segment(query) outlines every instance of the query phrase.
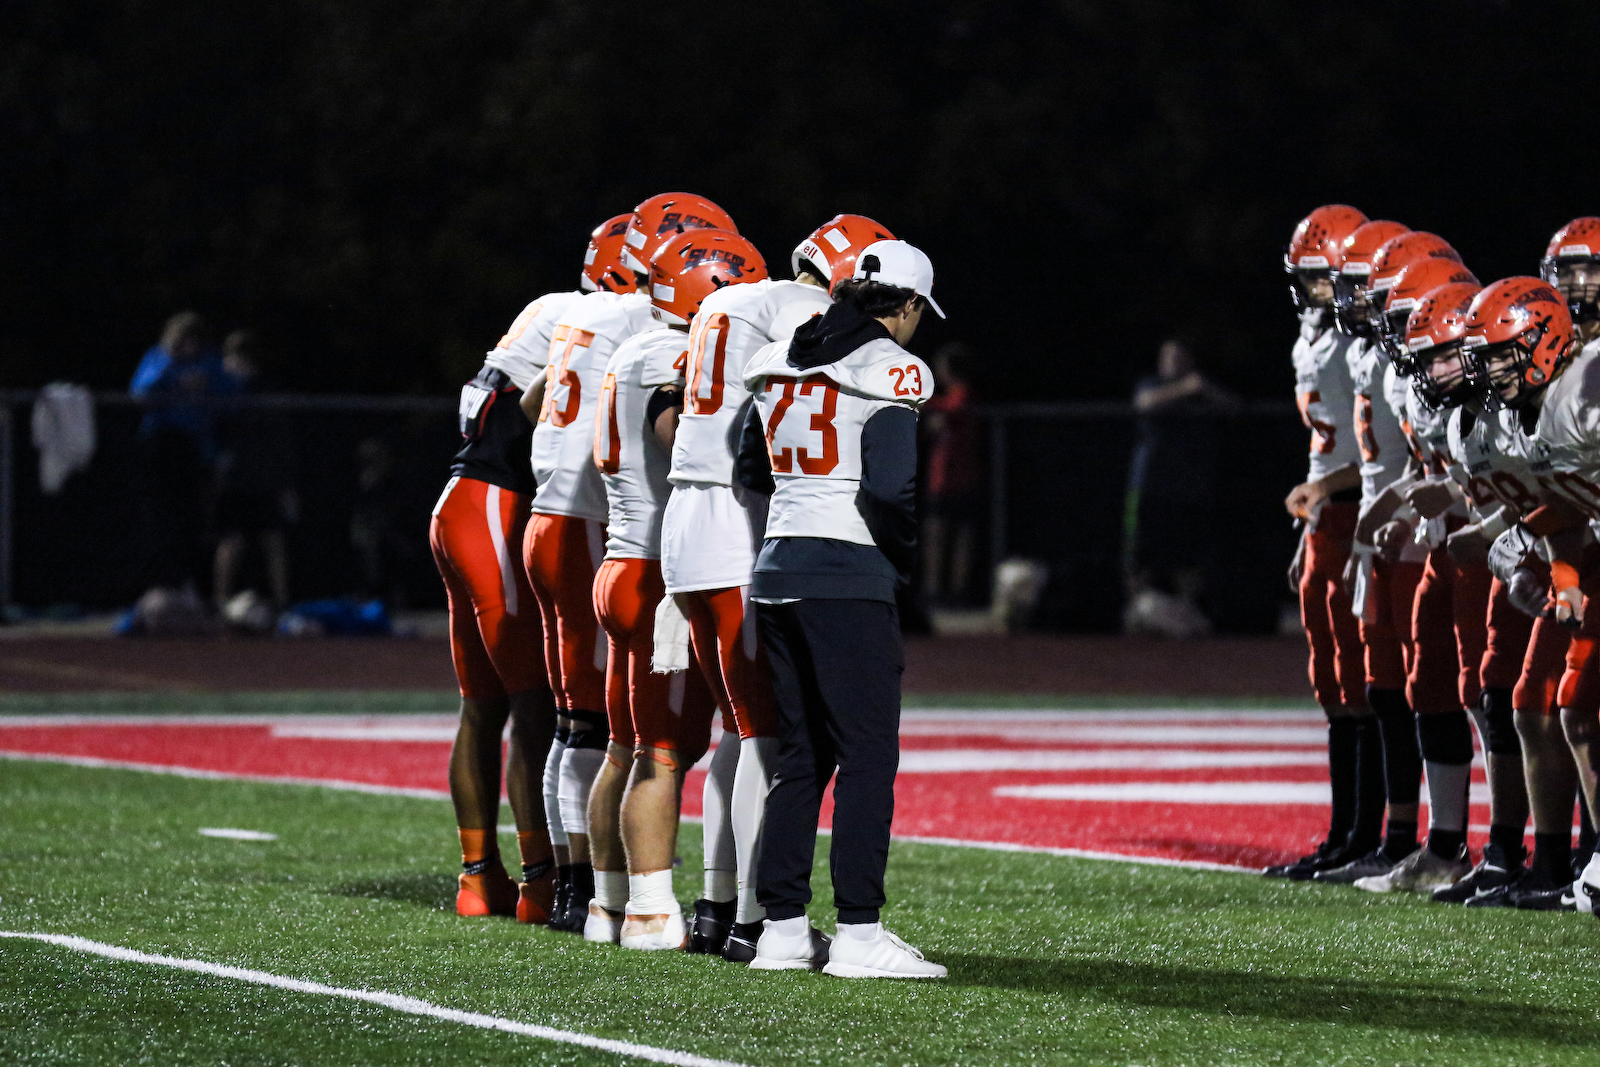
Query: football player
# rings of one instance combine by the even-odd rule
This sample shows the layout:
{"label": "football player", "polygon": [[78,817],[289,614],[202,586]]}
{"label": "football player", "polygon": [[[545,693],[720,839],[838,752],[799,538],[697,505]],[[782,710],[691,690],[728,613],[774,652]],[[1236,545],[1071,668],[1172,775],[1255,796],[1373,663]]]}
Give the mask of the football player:
{"label": "football player", "polygon": [[713,688],[737,721],[738,742],[727,736],[715,755],[705,785],[705,895],[696,902],[691,951],[719,954],[730,961],[747,963],[753,958],[764,915],[757,901],[753,875],[775,744],[775,721],[767,671],[747,599],[755,557],[765,529],[765,499],[734,489],[734,444],[751,398],[743,378],[751,354],[769,343],[789,341],[796,327],[829,308],[829,278],[847,277],[860,249],[889,236],[887,229],[861,216],[839,215],[802,242],[792,258],[796,281],[765,279],[724,287],[706,297],[692,320],[684,406],[676,428],[670,477],[674,486],[663,523],[662,566],[665,584],[689,621],[698,659],[714,671]]}
{"label": "football player", "polygon": [[[932,299],[933,269],[926,255],[903,241],[877,241],[861,251],[850,280],[835,286],[836,301],[823,316],[800,325],[790,342],[771,343],[754,354],[745,370],[745,384],[756,400],[743,426],[738,459],[741,485],[771,495],[769,522],[751,586],[770,663],[781,738],[758,866],[758,895],[767,915],[753,969],[810,969],[825,960],[823,972],[842,977],[937,978],[947,972],[887,930],[880,921],[899,746],[901,644],[895,596],[915,560],[916,413],[935,386],[928,366],[904,350],[927,307],[943,315]],[[822,793],[836,771],[831,865],[839,924],[831,944],[807,923],[812,863]]]}
{"label": "football player", "polygon": [[[1596,551],[1587,521],[1600,515],[1599,471],[1594,460],[1600,440],[1594,413],[1600,394],[1592,367],[1600,348],[1593,340],[1582,348],[1565,295],[1546,281],[1523,277],[1499,281],[1473,300],[1465,342],[1474,367],[1501,403],[1527,413],[1524,420],[1537,422],[1534,471],[1544,474],[1544,505],[1503,537],[1541,536],[1551,561],[1552,600],[1556,621],[1595,629],[1581,586],[1584,576],[1594,577]],[[1595,816],[1596,778],[1594,759],[1595,714],[1579,693],[1584,676],[1593,670],[1591,634],[1581,633],[1569,649],[1569,669],[1556,696],[1591,821]],[[1592,857],[1571,889],[1575,905],[1591,911],[1600,895],[1600,866]],[[1578,295],[1583,295],[1579,277],[1589,272],[1575,269],[1568,274]]]}
{"label": "football player", "polygon": [[706,750],[714,701],[705,675],[692,663],[686,672],[653,673],[654,616],[665,594],[660,562],[662,514],[671,490],[667,477],[688,349],[688,322],[705,297],[723,286],[756,281],[767,273],[759,253],[742,237],[721,229],[699,228],[671,237],[652,256],[652,314],[670,328],[639,334],[620,344],[608,365],[595,426],[595,460],[604,477],[611,512],[606,559],[595,579],[595,608],[611,644],[606,686],[612,745],[590,796],[591,845],[596,873],[596,894],[584,935],[591,940],[614,940],[635,949],[678,949],[688,942],[682,912],[671,887],[682,777]]}
{"label": "football player", "polygon": [[609,731],[605,705],[606,646],[601,642],[593,604],[594,576],[604,554],[608,506],[603,482],[594,463],[594,416],[607,362],[620,343],[637,333],[665,327],[650,315],[650,296],[638,290],[637,255],[649,255],[668,237],[686,228],[733,223],[713,203],[689,194],[662,194],[642,202],[634,211],[620,245],[622,267],[605,263],[600,288],[574,302],[553,330],[543,399],[533,437],[533,469],[539,485],[524,543],[524,556],[543,622],[546,651],[557,701],[571,728],[559,765],[558,808],[570,855],[569,895],[551,926],[577,933],[587,924],[594,885],[588,839],[588,800],[593,781],[605,759]]}
{"label": "football player", "polygon": [[1358,821],[1362,755],[1367,757],[1369,781],[1382,766],[1378,727],[1365,696],[1366,671],[1359,629],[1342,581],[1359,512],[1360,489],[1359,452],[1352,419],[1354,400],[1347,351],[1354,338],[1333,328],[1333,277],[1345,239],[1368,219],[1359,211],[1344,205],[1325,205],[1298,223],[1284,259],[1292,299],[1300,317],[1300,336],[1293,351],[1298,406],[1311,438],[1309,477],[1289,494],[1284,505],[1302,528],[1302,537],[1288,577],[1297,592],[1309,647],[1309,673],[1313,691],[1329,722],[1329,773],[1333,796],[1329,832],[1314,851],[1293,863],[1266,870],[1269,875],[1302,877],[1348,859],[1347,846]]}
{"label": "football player", "polygon": [[[448,595],[452,655],[461,694],[461,719],[450,760],[449,779],[463,856],[456,906],[460,915],[514,914],[524,922],[544,923],[554,908],[555,861],[535,778],[555,730],[554,700],[547,677],[537,608],[519,550],[536,486],[527,462],[533,428],[518,401],[541,371],[554,322],[579,295],[575,292],[554,292],[529,303],[487,357],[482,368],[460,393],[459,422],[464,442],[453,463],[451,476],[431,516],[430,543]],[[512,726],[504,780],[516,823],[522,872],[521,885],[512,882],[503,865],[496,840],[501,786],[501,736],[509,716]]]}

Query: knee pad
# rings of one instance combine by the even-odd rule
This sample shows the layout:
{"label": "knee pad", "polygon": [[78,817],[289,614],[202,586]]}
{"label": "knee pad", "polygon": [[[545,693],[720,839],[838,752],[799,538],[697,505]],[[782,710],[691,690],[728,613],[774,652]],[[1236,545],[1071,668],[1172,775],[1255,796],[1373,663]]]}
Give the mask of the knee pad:
{"label": "knee pad", "polygon": [[1417,730],[1420,749],[1425,760],[1442,764],[1469,764],[1474,756],[1470,729],[1464,709],[1440,714],[1418,715],[1417,720]]}
{"label": "knee pad", "polygon": [[559,805],[562,824],[567,833],[587,834],[589,830],[587,807],[591,788],[605,756],[603,749],[569,746],[562,758],[559,791]]}
{"label": "knee pad", "polygon": [[1515,726],[1515,715],[1511,690],[1500,688],[1485,688],[1479,701],[1479,721],[1483,736],[1483,742],[1487,752],[1499,755],[1520,755],[1522,750],[1520,738]]}

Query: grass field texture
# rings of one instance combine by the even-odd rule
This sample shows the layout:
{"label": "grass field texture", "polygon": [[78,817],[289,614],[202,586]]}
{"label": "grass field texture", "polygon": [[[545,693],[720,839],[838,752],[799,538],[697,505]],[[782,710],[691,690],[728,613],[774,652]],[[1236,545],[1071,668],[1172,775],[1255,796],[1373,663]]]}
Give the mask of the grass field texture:
{"label": "grass field texture", "polygon": [[[1600,1032],[1594,992],[1600,925],[1585,916],[1475,911],[1226,874],[923,845],[896,845],[889,870],[890,925],[952,971],[941,984],[852,983],[809,974],[759,974],[698,956],[629,953],[501,920],[462,920],[453,915],[453,824],[447,803],[301,787],[191,780],[119,771],[5,761],[0,777],[0,930],[72,934],[137,950],[238,966],[339,986],[409,995],[435,1004],[747,1064],[1241,1064],[1404,1063],[1593,1065]],[[82,954],[39,942],[0,939],[0,1061],[9,1064],[312,1064],[623,1063],[617,1055],[397,1013],[386,1008]],[[684,827],[678,896],[687,903],[698,892],[699,828]],[[201,837],[199,827],[233,827],[278,833],[279,841],[248,842]],[[829,930],[826,856],[819,856],[813,917]]]}

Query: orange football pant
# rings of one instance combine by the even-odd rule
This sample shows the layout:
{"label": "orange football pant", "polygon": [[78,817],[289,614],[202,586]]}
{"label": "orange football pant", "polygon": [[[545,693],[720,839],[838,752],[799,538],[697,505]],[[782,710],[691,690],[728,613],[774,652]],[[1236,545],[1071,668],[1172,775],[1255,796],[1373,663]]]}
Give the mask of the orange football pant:
{"label": "orange football pant", "polygon": [[546,660],[554,666],[549,674],[560,713],[589,712],[597,715],[605,711],[605,646],[599,641],[599,628],[593,605],[594,576],[604,554],[605,526],[598,521],[534,512],[528,522],[523,547],[524,561],[542,619]]}
{"label": "orange football pant", "polygon": [[1367,595],[1376,605],[1376,621],[1360,620],[1359,627],[1366,658],[1366,677],[1368,685],[1375,689],[1405,690],[1412,657],[1411,620],[1416,588],[1422,577],[1424,566],[1421,562],[1388,562],[1374,557],[1372,578]]}
{"label": "orange football pant", "polygon": [[472,699],[489,699],[548,687],[539,610],[519,550],[529,518],[530,498],[476,479],[458,478],[448,487],[430,522],[430,545],[448,594],[452,656],[462,696]]}
{"label": "orange football pant", "polygon": [[1513,689],[1519,680],[1529,648],[1535,620],[1514,606],[1509,599],[1507,587],[1496,577],[1491,584],[1487,621],[1487,645],[1481,665],[1480,677],[1483,688]]}
{"label": "orange football pant", "polygon": [[1351,601],[1343,588],[1342,579],[1358,515],[1357,503],[1331,502],[1323,504],[1307,536],[1299,590],[1302,618],[1309,646],[1309,673],[1316,700],[1325,709],[1365,705],[1365,664],[1358,622],[1353,615]]}
{"label": "orange football pant", "polygon": [[688,670],[667,674],[652,673],[654,614],[665,593],[659,560],[614,558],[603,560],[593,585],[593,608],[608,637],[609,653],[606,680],[606,705],[612,742],[632,750],[647,751],[659,762],[684,770],[699,760],[709,748],[711,718],[717,706],[703,673],[693,662]]}
{"label": "orange football pant", "polygon": [[1429,554],[1417,592],[1413,615],[1413,662],[1408,684],[1408,698],[1417,715],[1444,713],[1477,706],[1481,692],[1480,673],[1488,642],[1487,623],[1491,575],[1485,563],[1458,567],[1442,545]]}
{"label": "orange football pant", "polygon": [[746,588],[736,587],[713,590],[701,590],[678,594],[680,604],[690,624],[692,645],[725,717],[731,711],[741,738],[776,736],[777,725],[768,666],[757,636],[755,612],[747,613]]}

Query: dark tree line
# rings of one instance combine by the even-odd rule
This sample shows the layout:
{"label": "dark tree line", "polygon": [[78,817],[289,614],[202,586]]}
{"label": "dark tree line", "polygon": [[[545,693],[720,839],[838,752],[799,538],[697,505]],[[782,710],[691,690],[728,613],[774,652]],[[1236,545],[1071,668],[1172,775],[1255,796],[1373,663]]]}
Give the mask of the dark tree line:
{"label": "dark tree line", "polygon": [[1336,199],[1446,235],[1483,279],[1533,271],[1549,232],[1573,215],[1600,212],[1587,60],[1600,36],[1600,6],[1573,2],[1284,3],[1280,0],[1064,0],[1057,3],[825,1],[789,5],[563,0],[292,0],[250,5],[180,0],[11,0],[0,8],[0,385],[31,385],[59,377],[120,386],[167,313],[188,305],[260,330],[276,352],[279,383],[298,389],[451,392],[529,296],[573,283],[586,230],[652,192],[686,188],[718,199],[785,277],[789,249],[837,210],[869,213],[932,253],[948,324],[918,339],[923,347],[957,336],[983,353],[975,375],[992,396],[1042,398],[1122,395],[1166,334],[1189,336],[1223,380],[1249,394],[1283,395],[1292,329],[1278,258],[1294,220],[1318,203]]}

